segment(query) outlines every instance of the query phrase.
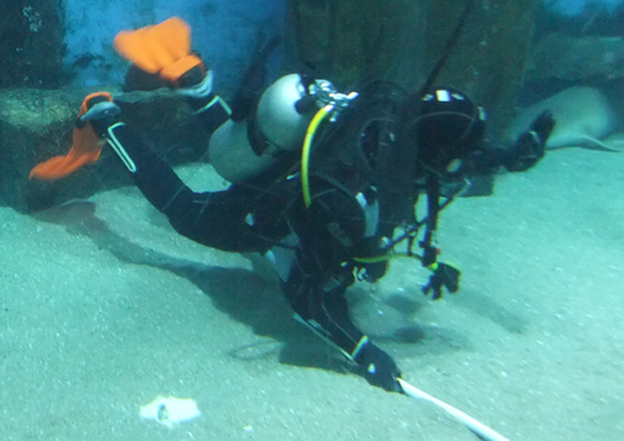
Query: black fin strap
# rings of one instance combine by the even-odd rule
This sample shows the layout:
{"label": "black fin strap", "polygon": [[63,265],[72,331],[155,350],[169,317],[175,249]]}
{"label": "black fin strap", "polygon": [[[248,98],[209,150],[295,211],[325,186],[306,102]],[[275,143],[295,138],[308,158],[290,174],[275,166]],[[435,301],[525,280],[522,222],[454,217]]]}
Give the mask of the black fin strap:
{"label": "black fin strap", "polygon": [[262,156],[269,147],[269,143],[267,139],[258,127],[256,117],[256,111],[255,111],[247,117],[247,137],[250,145],[252,149],[256,156]]}

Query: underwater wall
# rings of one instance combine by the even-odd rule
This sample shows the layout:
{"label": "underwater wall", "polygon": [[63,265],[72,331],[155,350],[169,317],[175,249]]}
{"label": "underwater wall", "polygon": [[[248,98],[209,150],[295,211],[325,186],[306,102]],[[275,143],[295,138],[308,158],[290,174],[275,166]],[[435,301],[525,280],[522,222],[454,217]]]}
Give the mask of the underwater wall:
{"label": "underwater wall", "polygon": [[[63,62],[66,71],[72,72],[74,84],[94,85],[120,82],[126,63],[113,53],[111,42],[118,30],[135,28],[162,21],[174,15],[183,17],[192,26],[194,47],[215,71],[217,87],[227,91],[233,89],[250,58],[269,39],[276,35],[285,35],[287,51],[296,43],[306,44],[304,40],[294,39],[292,29],[302,23],[305,27],[304,33],[315,33],[324,37],[314,40],[313,58],[303,60],[310,66],[332,66],[328,71],[331,79],[341,84],[340,78],[351,78],[353,73],[365,73],[371,77],[387,76],[391,79],[401,78],[408,87],[417,84],[422,77],[423,62],[419,59],[424,50],[422,41],[438,43],[424,32],[431,32],[426,23],[437,22],[434,15],[457,9],[455,1],[387,0],[328,1],[324,0],[183,0],[176,1],[153,0],[26,0],[36,10],[35,2],[53,1],[59,3],[62,16],[60,21],[64,27],[64,43]],[[513,22],[517,9],[526,8],[525,16],[507,28],[507,35],[489,40],[493,43],[509,44],[508,53],[525,52],[525,48],[514,46],[528,43],[530,37],[527,33],[530,18],[539,3],[547,10],[567,16],[578,16],[601,7],[610,12],[622,4],[621,0],[535,0],[506,2],[486,2],[484,8],[477,2],[482,17],[476,21],[490,21],[502,33],[506,18],[498,16],[497,23],[492,17],[505,13]],[[449,16],[449,28],[453,17]]]}
{"label": "underwater wall", "polygon": [[186,0],[182,1],[150,0],[62,0],[65,29],[65,42],[67,50],[64,57],[65,65],[77,75],[73,82],[89,85],[121,83],[126,63],[113,52],[112,43],[115,34],[124,29],[132,29],[160,22],[174,16],[180,16],[192,27],[193,49],[198,51],[204,60],[215,72],[216,87],[232,89],[252,56],[270,37],[283,34],[283,0]]}
{"label": "underwater wall", "polygon": [[544,0],[543,2],[546,7],[565,15],[576,15],[581,13],[588,7],[602,6],[612,11],[616,7],[622,4],[622,0]]}
{"label": "underwater wall", "polygon": [[[356,87],[363,82],[381,78],[395,82],[409,91],[418,90],[439,59],[466,6],[465,0],[388,0],[384,1],[368,0],[335,2],[330,0],[288,0],[287,39],[287,59],[294,70],[313,69],[314,75],[329,78],[342,89]],[[463,31],[435,83],[454,86],[464,91],[476,102],[488,108],[492,128],[502,127],[513,108],[522,80],[525,62],[531,45],[539,0],[494,0],[485,2],[475,2]]]}
{"label": "underwater wall", "polygon": [[[421,70],[424,32],[431,20],[425,18],[427,5],[432,3],[437,10],[454,9],[454,1],[396,0],[329,1],[325,0],[183,0],[172,2],[157,0],[13,0],[0,3],[0,87],[33,87],[51,89],[67,84],[86,86],[118,84],[122,81],[126,64],[113,51],[111,43],[115,34],[121,30],[153,24],[175,15],[180,16],[192,25],[194,46],[215,71],[217,87],[229,91],[236,84],[246,63],[262,44],[274,35],[287,35],[286,50],[304,58],[287,63],[286,67],[319,67],[347,82],[356,73],[366,72],[370,77],[390,72],[389,77],[406,77],[406,72]],[[550,14],[592,21],[601,10],[611,13],[622,8],[621,0],[535,0],[541,7],[542,15]],[[498,2],[477,2],[479,9],[493,9]],[[517,2],[504,2],[509,9]],[[419,72],[413,78],[422,78]]]}
{"label": "underwater wall", "polygon": [[3,0],[0,4],[0,88],[13,87],[27,87],[50,88],[58,87],[63,81],[63,25],[57,0]]}
{"label": "underwater wall", "polygon": [[50,89],[69,84],[80,86],[99,86],[122,83],[127,63],[114,53],[112,46],[113,38],[118,31],[154,24],[177,14],[192,26],[193,47],[216,72],[216,85],[229,89],[236,83],[253,53],[271,37],[283,34],[284,0],[189,0],[172,2],[163,0],[91,0],[87,2],[80,0],[13,0],[0,2],[0,87],[32,87]]}
{"label": "underwater wall", "polygon": [[286,50],[288,70],[308,72],[315,76],[329,79],[341,90],[351,89],[364,82],[381,78],[394,81],[409,89],[417,88],[423,78],[423,54],[426,28],[427,0],[387,0],[383,2],[376,0],[340,1],[324,0],[287,0]]}

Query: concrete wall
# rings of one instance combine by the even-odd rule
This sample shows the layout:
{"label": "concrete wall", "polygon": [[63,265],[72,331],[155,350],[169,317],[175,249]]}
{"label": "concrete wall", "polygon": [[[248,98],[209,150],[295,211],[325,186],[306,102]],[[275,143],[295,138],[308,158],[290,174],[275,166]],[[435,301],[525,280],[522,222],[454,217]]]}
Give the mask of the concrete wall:
{"label": "concrete wall", "polygon": [[122,29],[132,29],[160,22],[175,15],[181,17],[190,24],[192,29],[193,47],[215,71],[216,87],[230,89],[235,87],[243,70],[258,47],[275,35],[283,35],[284,0],[187,0],[181,1],[153,0],[63,0],[64,7],[65,39],[67,50],[65,61],[67,69],[77,73],[74,84],[90,86],[100,84],[121,83],[126,63],[115,54],[112,47],[113,36]]}

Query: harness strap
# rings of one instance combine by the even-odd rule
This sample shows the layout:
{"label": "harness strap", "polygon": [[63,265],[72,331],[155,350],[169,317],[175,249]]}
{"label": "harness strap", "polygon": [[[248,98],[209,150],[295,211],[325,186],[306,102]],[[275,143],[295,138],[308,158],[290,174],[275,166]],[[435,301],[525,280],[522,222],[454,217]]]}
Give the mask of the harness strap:
{"label": "harness strap", "polygon": [[435,268],[430,268],[437,264],[437,258],[438,250],[435,245],[436,239],[436,233],[440,207],[439,203],[440,199],[441,187],[439,176],[432,173],[428,175],[426,183],[428,213],[426,221],[426,228],[424,238],[419,244],[423,251],[423,255],[422,262],[424,266],[435,270]]}

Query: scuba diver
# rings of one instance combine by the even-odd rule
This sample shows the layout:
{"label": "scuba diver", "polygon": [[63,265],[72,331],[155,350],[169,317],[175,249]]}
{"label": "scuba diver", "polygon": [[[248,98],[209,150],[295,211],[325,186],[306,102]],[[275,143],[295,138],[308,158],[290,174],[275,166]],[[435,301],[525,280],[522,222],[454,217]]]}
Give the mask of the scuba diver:
{"label": "scuba diver", "polygon": [[[117,52],[133,63],[134,76],[153,76],[185,96],[210,135],[208,151],[215,169],[232,183],[226,191],[193,193],[166,163],[123,122],[123,114],[107,92],[86,96],[75,124],[73,148],[67,156],[54,158],[33,168],[31,178],[54,180],[98,159],[104,139],[124,164],[143,196],[167,217],[176,232],[206,246],[233,252],[258,252],[270,259],[282,282],[282,288],[297,318],[359,366],[368,383],[390,391],[403,392],[397,380],[402,374],[393,359],[369,339],[350,319],[344,292],[358,280],[374,282],[383,277],[393,256],[407,255],[420,261],[432,274],[423,291],[439,300],[444,289],[455,293],[459,287],[460,270],[439,260],[436,239],[438,215],[455,198],[469,177],[492,174],[497,170],[524,171],[536,164],[544,155],[544,146],[555,124],[548,112],[537,118],[509,149],[486,144],[485,112],[459,90],[432,86],[445,57],[441,57],[432,74],[420,90],[410,94],[389,81],[374,81],[347,95],[336,90],[330,82],[296,74],[285,75],[260,93],[257,65],[250,69],[229,106],[211,90],[213,75],[198,55],[190,51],[190,30],[182,20],[176,18],[136,31],[123,31],[114,39]],[[416,217],[415,206],[420,196],[427,197],[427,215],[423,220]]]}

